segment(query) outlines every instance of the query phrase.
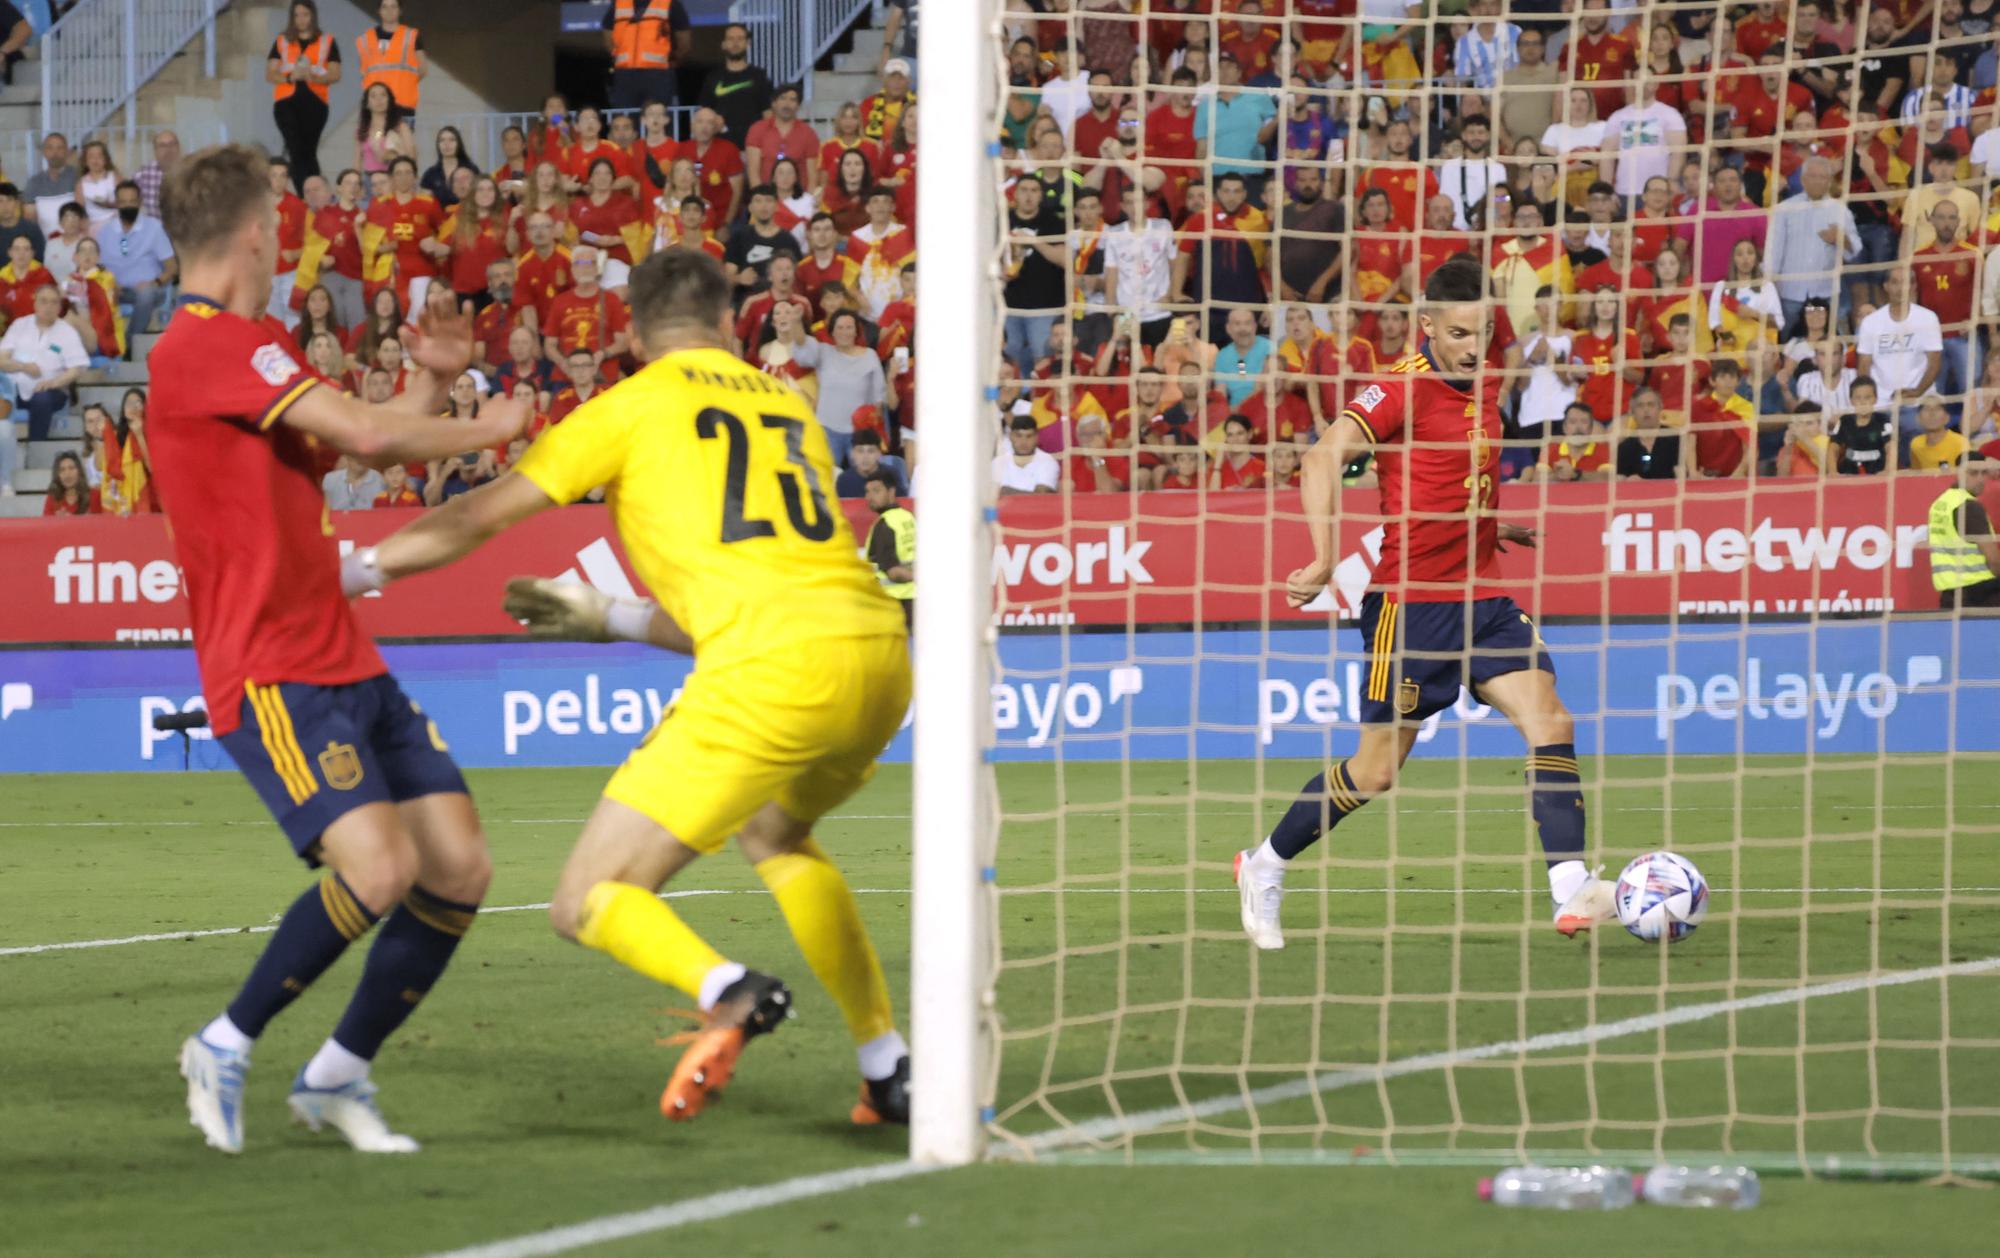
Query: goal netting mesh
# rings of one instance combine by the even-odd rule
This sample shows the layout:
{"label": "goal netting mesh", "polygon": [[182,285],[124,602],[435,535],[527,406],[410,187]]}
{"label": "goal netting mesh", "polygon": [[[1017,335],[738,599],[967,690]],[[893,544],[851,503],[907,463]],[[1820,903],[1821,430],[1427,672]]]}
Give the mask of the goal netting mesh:
{"label": "goal netting mesh", "polygon": [[[1000,80],[994,166],[1006,326],[993,355],[996,838],[988,1130],[996,1156],[1490,1163],[1526,1157],[1722,1155],[1778,1171],[1993,1175],[2000,1147],[2000,621],[1938,607],[1930,515],[1953,470],[1892,470],[1992,441],[1998,371],[1979,372],[1994,292],[1993,34],[1955,2],[1887,8],[1902,34],[1880,39],[1868,6],[1614,3],[1004,0],[985,69]],[[1345,820],[1291,867],[1284,951],[1258,953],[1240,931],[1230,861],[1262,838],[1311,775],[1353,751],[1370,660],[1353,620],[1380,544],[1382,511],[1369,464],[1348,467],[1330,594],[1294,613],[1283,580],[1311,554],[1294,479],[1299,451],[1420,343],[1413,293],[1454,252],[1486,266],[1506,430],[1498,513],[1541,537],[1503,557],[1508,593],[1537,620],[1576,724],[1592,865],[1668,848],[1693,860],[1713,888],[1706,924],[1670,949],[1611,930],[1558,938],[1514,729],[1470,694],[1424,725],[1396,791]],[[1882,381],[1874,420],[1852,414],[1861,378]]]}

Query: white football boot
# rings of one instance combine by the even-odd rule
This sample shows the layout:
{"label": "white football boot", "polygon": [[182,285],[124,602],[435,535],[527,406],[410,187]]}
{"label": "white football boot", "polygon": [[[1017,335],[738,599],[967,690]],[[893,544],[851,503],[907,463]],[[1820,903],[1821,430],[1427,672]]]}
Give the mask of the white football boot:
{"label": "white football boot", "polygon": [[419,1150],[419,1143],[411,1137],[391,1131],[375,1103],[376,1086],[365,1077],[336,1088],[320,1089],[307,1087],[302,1069],[288,1098],[288,1103],[295,1121],[317,1132],[328,1126],[334,1127],[357,1151],[368,1153],[413,1153]]}
{"label": "white football boot", "polygon": [[1239,851],[1234,861],[1234,877],[1238,887],[1242,927],[1253,944],[1260,950],[1278,950],[1284,948],[1284,938],[1279,922],[1280,908],[1284,892],[1282,869],[1274,873],[1262,870],[1249,851]]}
{"label": "white football boot", "polygon": [[1554,920],[1555,930],[1567,938],[1617,920],[1613,895],[1613,884],[1601,878],[1602,866],[1598,866],[1586,882],[1557,909]]}
{"label": "white football boot", "polygon": [[197,1035],[187,1037],[180,1050],[179,1069],[187,1084],[187,1103],[191,1125],[201,1130],[208,1145],[231,1155],[243,1151],[242,1100],[250,1054],[214,1046]]}

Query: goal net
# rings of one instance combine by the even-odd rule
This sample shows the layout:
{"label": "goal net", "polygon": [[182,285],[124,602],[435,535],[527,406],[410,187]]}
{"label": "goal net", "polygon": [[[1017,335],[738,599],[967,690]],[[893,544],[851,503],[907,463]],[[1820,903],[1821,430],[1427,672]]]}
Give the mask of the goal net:
{"label": "goal net", "polygon": [[[989,1157],[1443,1162],[1721,1155],[1779,1172],[1979,1176],[2000,1163],[2000,620],[1940,604],[1933,505],[1956,483],[1952,458],[1995,440],[1993,246],[2000,243],[1992,34],[1959,6],[1474,1],[992,0],[979,72],[992,86],[993,335],[977,437],[1000,496],[988,529],[993,558],[991,946],[976,1059]],[[1501,556],[1504,589],[1533,619],[1573,716],[1593,866],[1668,848],[1697,864],[1713,891],[1706,922],[1675,946],[1645,945],[1615,925],[1573,941],[1558,937],[1515,729],[1471,693],[1420,725],[1394,791],[1349,816],[1290,865],[1283,951],[1257,952],[1240,929],[1231,860],[1260,842],[1309,778],[1353,752],[1375,661],[1355,625],[1387,519],[1371,462],[1346,467],[1329,592],[1294,611],[1283,585],[1313,554],[1296,482],[1300,454],[1423,345],[1416,302],[1430,273],[1461,252],[1486,271],[1492,349],[1480,373],[1500,401],[1497,514],[1540,538]],[[924,55],[972,72],[972,53],[930,43]]]}

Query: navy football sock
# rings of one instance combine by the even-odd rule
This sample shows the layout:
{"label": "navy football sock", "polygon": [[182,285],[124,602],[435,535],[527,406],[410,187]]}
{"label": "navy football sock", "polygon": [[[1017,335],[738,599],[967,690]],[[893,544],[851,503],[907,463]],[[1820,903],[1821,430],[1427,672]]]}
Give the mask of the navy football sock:
{"label": "navy football sock", "polygon": [[1345,760],[1333,768],[1331,779],[1325,774],[1317,774],[1304,786],[1299,797],[1274,828],[1269,839],[1270,846],[1277,855],[1289,861],[1308,848],[1345,816],[1363,806],[1368,800],[1356,789]]}
{"label": "navy football sock", "polygon": [[227,1012],[230,1021],[253,1040],[275,1016],[308,988],[348,947],[375,923],[377,919],[336,874],[330,873],[293,903]]}
{"label": "navy football sock", "polygon": [[479,906],[449,901],[414,885],[402,903],[387,917],[368,956],[362,977],[332,1039],[359,1058],[372,1060],[387,1037],[405,1021],[445,970],[458,944],[472,923]]}
{"label": "navy football sock", "polygon": [[1572,743],[1538,746],[1531,751],[1526,773],[1531,795],[1531,809],[1545,855],[1550,864],[1581,859],[1585,847],[1586,817],[1580,786],[1579,766]]}

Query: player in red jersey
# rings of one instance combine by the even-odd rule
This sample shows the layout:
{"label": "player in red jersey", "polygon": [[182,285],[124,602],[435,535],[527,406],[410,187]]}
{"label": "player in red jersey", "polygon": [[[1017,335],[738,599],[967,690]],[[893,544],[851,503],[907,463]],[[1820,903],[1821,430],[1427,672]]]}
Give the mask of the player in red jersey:
{"label": "player in red jersey", "polygon": [[1361,451],[1372,448],[1387,530],[1359,620],[1370,667],[1359,714],[1364,727],[1354,754],[1312,779],[1263,844],[1235,858],[1243,927],[1258,949],[1282,948],[1279,912],[1286,865],[1346,816],[1392,787],[1425,719],[1455,703],[1462,686],[1509,718],[1530,745],[1527,776],[1561,934],[1572,935],[1612,919],[1611,887],[1584,865],[1585,819],[1571,717],[1556,691],[1553,664],[1531,620],[1500,586],[1497,555],[1503,541],[1533,546],[1534,531],[1498,521],[1497,502],[1501,429],[1498,373],[1484,370],[1487,311],[1485,270],[1476,259],[1465,255],[1440,265],[1424,288],[1421,348],[1351,399],[1335,424],[1304,456],[1301,496],[1313,543],[1314,561],[1288,575],[1287,596],[1292,607],[1304,607],[1324,593],[1338,557],[1337,500],[1342,469]]}
{"label": "player in red jersey", "polygon": [[401,692],[346,602],[342,563],[320,485],[327,448],[379,467],[506,443],[528,418],[518,402],[489,402],[474,421],[440,425],[434,417],[470,356],[470,329],[461,320],[405,330],[404,346],[427,371],[396,403],[371,407],[322,384],[280,322],[266,314],[281,228],[264,157],[252,147],[231,144],[184,157],[163,185],[162,218],[182,266],[184,298],[150,357],[152,384],[147,427],[153,474],[169,520],[191,607],[196,651],[211,726],[306,863],[329,872],[289,907],[234,1002],[181,1046],[190,1117],[213,1148],[241,1151],[243,1086],[252,1044],[269,1022],[379,920],[381,929],[341,1022],[296,1079],[288,1102],[294,1116],[315,1130],[331,1124],[362,1152],[411,1152],[417,1142],[390,1131],[374,1104],[368,1062],[441,975],[485,892],[491,867],[478,818],[437,727]]}

